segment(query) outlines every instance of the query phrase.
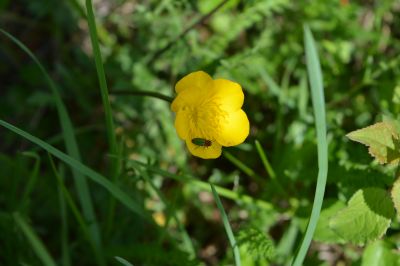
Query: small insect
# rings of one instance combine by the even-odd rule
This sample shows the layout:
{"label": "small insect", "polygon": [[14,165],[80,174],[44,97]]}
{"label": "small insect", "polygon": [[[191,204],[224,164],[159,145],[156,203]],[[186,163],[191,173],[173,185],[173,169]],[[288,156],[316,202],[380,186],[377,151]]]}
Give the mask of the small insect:
{"label": "small insect", "polygon": [[190,141],[194,144],[198,146],[206,147],[210,147],[212,145],[212,141],[210,140],[205,139],[201,138],[194,138]]}

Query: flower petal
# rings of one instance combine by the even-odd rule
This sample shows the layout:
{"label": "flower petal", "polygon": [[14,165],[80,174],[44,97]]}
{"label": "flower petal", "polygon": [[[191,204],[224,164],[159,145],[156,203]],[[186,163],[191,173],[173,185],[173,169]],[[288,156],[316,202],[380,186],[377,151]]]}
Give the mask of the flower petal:
{"label": "flower petal", "polygon": [[215,96],[221,105],[221,108],[227,111],[235,111],[239,110],[242,106],[244,101],[244,96],[242,88],[239,84],[229,80],[223,79],[217,79],[213,81],[213,88],[215,92],[214,98]]}
{"label": "flower petal", "polygon": [[196,145],[191,142],[191,139],[186,139],[186,144],[188,148],[192,155],[199,157],[203,159],[213,159],[217,158],[221,155],[222,151],[222,146],[218,143],[214,141],[211,146],[205,147]]}
{"label": "flower petal", "polygon": [[241,109],[237,111],[229,113],[226,115],[225,119],[221,120],[220,127],[218,131],[218,135],[215,137],[218,143],[224,146],[233,146],[241,144],[246,139],[249,134],[249,121],[244,111]]}
{"label": "flower petal", "polygon": [[189,134],[189,119],[187,115],[187,112],[183,111],[180,111],[176,113],[175,123],[175,127],[178,135],[181,139],[185,140],[188,138]]}
{"label": "flower petal", "polygon": [[175,86],[175,90],[178,94],[183,91],[187,89],[193,89],[206,87],[208,83],[213,81],[211,77],[206,73],[202,71],[198,71],[189,74],[180,79]]}

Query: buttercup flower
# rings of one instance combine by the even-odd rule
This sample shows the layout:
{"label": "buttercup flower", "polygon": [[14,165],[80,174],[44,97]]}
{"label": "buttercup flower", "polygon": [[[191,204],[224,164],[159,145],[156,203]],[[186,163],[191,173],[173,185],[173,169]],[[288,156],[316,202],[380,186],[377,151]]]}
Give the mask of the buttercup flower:
{"label": "buttercup flower", "polygon": [[171,105],[172,110],[176,113],[175,126],[178,136],[185,141],[190,152],[195,156],[205,159],[212,159],[221,156],[222,146],[234,146],[242,143],[249,134],[249,121],[245,112],[241,109],[244,99],[244,95],[241,86],[237,83],[223,79],[218,79],[214,80],[206,73],[202,71],[198,71],[190,74],[179,80],[175,87],[177,95]]}

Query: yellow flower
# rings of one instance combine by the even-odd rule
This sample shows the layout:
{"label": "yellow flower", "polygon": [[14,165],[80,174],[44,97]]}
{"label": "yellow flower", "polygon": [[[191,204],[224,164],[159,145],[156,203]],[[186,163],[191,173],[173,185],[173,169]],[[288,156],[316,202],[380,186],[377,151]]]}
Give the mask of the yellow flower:
{"label": "yellow flower", "polygon": [[[172,103],[171,108],[176,114],[175,127],[179,137],[185,141],[190,152],[195,156],[205,159],[218,158],[221,154],[222,146],[234,146],[242,143],[249,134],[249,121],[245,113],[241,108],[243,104],[244,98],[243,92],[241,86],[237,83],[223,79],[218,79],[214,80],[206,73],[202,71],[198,71],[190,74],[184,77],[176,84],[175,89],[177,95]],[[199,140],[204,142],[199,145]]]}

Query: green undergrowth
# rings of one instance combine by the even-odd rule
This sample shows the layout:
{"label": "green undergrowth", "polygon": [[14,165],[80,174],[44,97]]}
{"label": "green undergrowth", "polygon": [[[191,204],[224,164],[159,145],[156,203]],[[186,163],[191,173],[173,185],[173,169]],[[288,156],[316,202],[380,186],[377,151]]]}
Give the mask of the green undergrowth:
{"label": "green undergrowth", "polygon": [[[400,85],[399,81],[400,57],[398,2],[394,1],[297,1],[275,0],[245,1],[154,1],[80,1],[21,0],[0,2],[0,239],[0,265],[244,265],[399,265],[400,257],[396,250],[399,245],[400,182],[398,167],[400,159]],[[233,80],[242,85],[245,96],[243,107],[250,121],[250,135],[242,145],[225,148],[220,159],[204,160],[192,157],[176,133],[170,102],[175,95],[174,86],[181,77],[202,69],[213,77]]]}

